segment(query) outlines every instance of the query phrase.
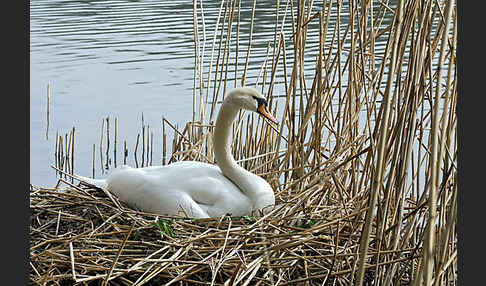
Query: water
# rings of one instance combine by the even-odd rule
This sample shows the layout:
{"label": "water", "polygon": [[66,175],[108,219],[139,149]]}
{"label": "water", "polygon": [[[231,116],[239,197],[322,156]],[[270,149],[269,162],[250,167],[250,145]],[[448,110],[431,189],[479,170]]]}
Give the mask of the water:
{"label": "water", "polygon": [[[118,118],[118,142],[127,141],[128,148],[133,150],[140,130],[142,113],[146,122],[154,133],[154,154],[161,154],[161,116],[180,126],[192,118],[193,72],[194,61],[193,24],[193,1],[84,1],[38,0],[30,2],[30,118],[30,183],[35,185],[50,186],[57,182],[54,170],[48,166],[55,164],[55,145],[56,133],[63,135],[76,127],[75,174],[91,175],[93,143],[98,157],[102,121],[108,116],[113,129],[114,117]],[[266,53],[268,42],[273,40],[275,1],[258,1],[256,13],[248,82],[254,82]],[[240,44],[240,65],[244,64],[246,53],[253,1],[241,1]],[[204,19],[206,23],[207,55],[209,52],[220,1],[204,1]],[[47,88],[50,84],[50,110],[48,140],[46,138],[47,115]],[[97,176],[102,174],[97,161]],[[230,75],[234,78],[234,70],[231,66]],[[159,164],[161,160],[156,157],[154,164]],[[310,49],[310,56],[317,51]],[[122,149],[120,142],[117,150]]]}
{"label": "water", "polygon": [[[118,117],[120,139],[125,138],[129,147],[137,133],[142,111],[148,123],[159,124],[162,113],[171,120],[182,121],[189,116],[192,102],[192,43],[192,3],[188,1],[143,2],[131,1],[31,1],[30,28],[31,32],[30,129],[31,183],[37,185],[51,185],[57,181],[54,172],[49,166],[54,164],[55,134],[66,134],[74,125],[76,129],[75,169],[78,174],[90,175],[92,151],[92,144],[99,144],[102,119],[110,115],[112,124],[114,115]],[[47,83],[51,85],[49,140],[45,139],[46,123]],[[179,11],[177,15],[171,11]]]}
{"label": "water", "polygon": [[[96,144],[96,178],[102,175],[99,159],[99,146],[101,134],[101,122],[109,116],[110,122],[110,135],[113,136],[114,117],[118,118],[118,165],[123,158],[122,147],[125,139],[129,150],[129,163],[133,165],[133,153],[136,143],[137,134],[141,132],[141,114],[155,136],[153,143],[154,165],[161,163],[161,117],[165,117],[171,122],[181,126],[192,119],[192,109],[194,74],[193,1],[110,1],[30,0],[30,183],[39,186],[51,186],[57,183],[55,171],[48,166],[55,164],[55,147],[56,133],[63,136],[75,126],[75,174],[91,176],[92,168],[93,144]],[[247,84],[255,85],[267,51],[268,43],[273,44],[276,0],[257,1]],[[241,1],[238,82],[242,72],[247,50],[253,1]],[[203,1],[206,32],[206,56],[204,63],[207,70],[216,19],[221,2],[217,0]],[[318,52],[318,20],[309,23],[309,30],[306,43],[306,72],[312,81],[315,57]],[[47,84],[50,85],[50,111],[48,140],[46,134]],[[348,22],[348,7],[346,2],[341,12],[341,36]],[[375,51],[380,55],[384,49],[387,37],[376,39]],[[329,34],[333,33],[337,17],[336,5],[330,19]],[[291,17],[288,13],[286,20],[286,37],[291,34]],[[280,1],[279,27],[284,13],[286,1]],[[273,95],[283,95],[283,84],[277,84]],[[315,3],[311,15],[320,10],[323,3]],[[234,79],[234,67],[230,65],[228,78]],[[201,18],[199,13],[199,40],[202,41]],[[277,72],[277,83],[282,82],[283,71]],[[287,60],[292,58],[292,49],[287,49]],[[383,22],[384,27],[392,20],[389,16]],[[235,54],[233,40],[231,58]],[[106,150],[106,137],[102,146]],[[232,79],[228,88],[234,87]],[[291,40],[287,40],[287,45],[291,47]],[[347,84],[344,76],[343,89]],[[290,71],[292,63],[287,62]],[[270,44],[270,54],[273,48]]]}

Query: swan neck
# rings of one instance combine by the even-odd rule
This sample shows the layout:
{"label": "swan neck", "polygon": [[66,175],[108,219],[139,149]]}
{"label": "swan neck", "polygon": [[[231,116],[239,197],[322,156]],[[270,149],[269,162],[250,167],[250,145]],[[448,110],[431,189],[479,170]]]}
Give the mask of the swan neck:
{"label": "swan neck", "polygon": [[232,125],[235,119],[239,109],[230,104],[225,102],[221,107],[217,117],[214,135],[214,142],[213,146],[216,162],[224,174],[240,187],[239,180],[236,175],[241,171],[248,172],[237,164],[231,152],[230,133],[232,129]]}
{"label": "swan neck", "polygon": [[214,143],[213,145],[216,162],[224,175],[228,178],[246,195],[250,198],[254,206],[258,205],[259,198],[261,195],[258,189],[255,185],[261,178],[241,167],[235,160],[232,154],[231,150],[230,133],[232,130],[233,123],[240,109],[229,102],[224,102],[219,110],[214,133]]}

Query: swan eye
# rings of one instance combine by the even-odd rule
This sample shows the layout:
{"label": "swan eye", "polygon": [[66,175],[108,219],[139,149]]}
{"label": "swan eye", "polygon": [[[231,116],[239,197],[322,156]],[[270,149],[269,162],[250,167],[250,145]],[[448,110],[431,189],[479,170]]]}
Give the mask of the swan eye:
{"label": "swan eye", "polygon": [[257,106],[260,107],[262,105],[266,105],[267,102],[266,101],[264,98],[261,98],[256,96],[252,96],[257,102]]}

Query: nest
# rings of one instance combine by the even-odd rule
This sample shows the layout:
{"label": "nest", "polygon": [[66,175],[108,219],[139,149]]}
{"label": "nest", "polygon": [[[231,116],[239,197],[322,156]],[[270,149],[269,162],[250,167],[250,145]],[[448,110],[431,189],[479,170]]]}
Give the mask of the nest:
{"label": "nest", "polygon": [[[321,174],[305,187],[296,185],[276,194],[277,206],[266,214],[238,217],[224,216],[220,218],[200,219],[160,216],[133,210],[115,197],[99,189],[60,178],[58,186],[52,189],[31,187],[30,194],[30,282],[36,285],[86,285],[94,282],[103,285],[171,285],[177,283],[183,285],[284,285],[304,284],[317,285],[336,280],[346,282],[355,271],[353,266],[359,248],[360,230],[366,209],[356,200],[344,201],[336,187],[330,183],[330,176]],[[370,277],[375,266],[369,265]]]}

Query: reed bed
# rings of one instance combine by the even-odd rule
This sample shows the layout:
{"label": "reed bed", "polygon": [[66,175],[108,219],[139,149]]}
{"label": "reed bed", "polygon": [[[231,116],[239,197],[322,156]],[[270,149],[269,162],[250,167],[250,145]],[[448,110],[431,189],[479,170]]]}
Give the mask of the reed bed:
{"label": "reed bed", "polygon": [[[454,1],[333,1],[321,2],[297,0],[277,1],[274,32],[268,39],[263,62],[252,62],[254,17],[259,7],[256,0],[247,6],[239,0],[222,0],[213,27],[213,39],[208,41],[208,26],[213,25],[205,18],[204,2],[194,0],[194,80],[192,120],[180,128],[162,116],[162,164],[183,160],[195,160],[213,163],[212,144],[213,121],[220,101],[232,86],[253,84],[267,96],[271,109],[280,122],[279,126],[264,122],[260,117],[242,112],[233,127],[233,154],[243,167],[267,179],[275,191],[277,205],[272,209],[244,217],[225,217],[199,220],[177,217],[163,217],[130,209],[115,197],[98,189],[76,183],[73,169],[56,167],[61,176],[55,189],[31,187],[30,276],[32,284],[55,285],[67,282],[82,285],[96,281],[104,285],[420,285],[456,285],[457,257],[455,224],[457,217],[457,141],[455,108],[457,99],[456,48],[457,24]],[[153,132],[142,120],[142,146],[139,133],[133,159],[145,166],[153,164]],[[56,163],[70,150],[57,148]],[[245,20],[250,27],[246,36],[239,28]],[[250,11],[251,19],[239,19],[243,10]],[[374,41],[385,38],[385,48],[378,48]],[[59,135],[59,141],[74,143],[74,127],[71,140]],[[173,130],[171,150],[166,131]],[[99,156],[103,156],[103,137],[102,131]],[[126,163],[128,150],[125,141],[123,152]],[[95,148],[93,144],[93,175],[95,163]],[[101,158],[100,167],[110,168]],[[245,59],[238,57],[246,49]]]}

